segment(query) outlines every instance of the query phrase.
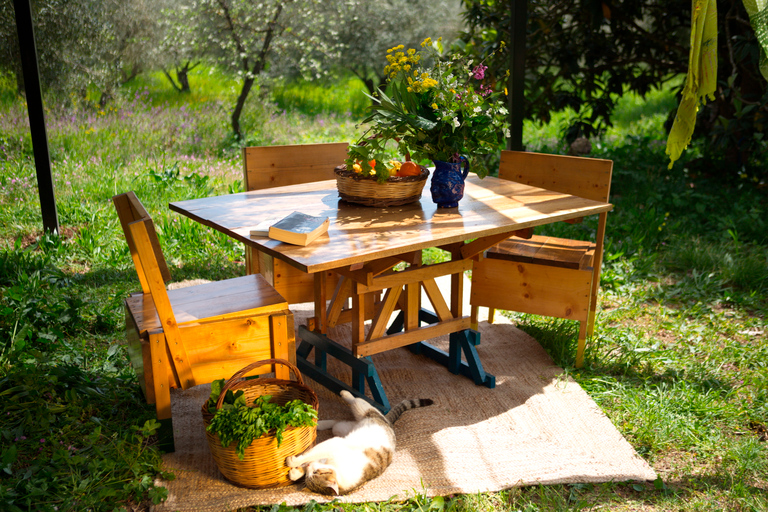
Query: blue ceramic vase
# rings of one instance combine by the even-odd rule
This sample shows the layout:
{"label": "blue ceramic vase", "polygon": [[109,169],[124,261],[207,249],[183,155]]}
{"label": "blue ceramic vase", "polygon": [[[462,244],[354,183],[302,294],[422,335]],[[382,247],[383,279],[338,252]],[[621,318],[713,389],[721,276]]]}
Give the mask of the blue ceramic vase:
{"label": "blue ceramic vase", "polygon": [[468,174],[469,170],[469,163],[466,157],[461,156],[460,161],[455,163],[433,160],[435,168],[432,174],[430,190],[432,195],[433,201],[441,208],[448,208],[457,207],[459,200],[463,197],[464,189],[464,181]]}

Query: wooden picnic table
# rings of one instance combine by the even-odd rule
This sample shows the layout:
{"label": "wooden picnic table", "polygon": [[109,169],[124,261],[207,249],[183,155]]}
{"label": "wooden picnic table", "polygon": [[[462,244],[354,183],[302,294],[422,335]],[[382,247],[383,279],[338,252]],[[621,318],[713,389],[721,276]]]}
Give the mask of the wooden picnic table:
{"label": "wooden picnic table", "polygon": [[[383,410],[389,410],[389,403],[370,356],[404,346],[441,362],[452,372],[464,374],[478,384],[494,388],[495,378],[484,371],[475,347],[480,341],[479,333],[470,328],[470,317],[462,312],[463,272],[472,269],[472,258],[479,258],[486,249],[518,232],[541,225],[600,213],[612,209],[612,205],[492,177],[480,178],[471,174],[466,181],[464,197],[457,208],[440,209],[431,201],[428,182],[420,201],[408,205],[392,207],[370,207],[351,204],[339,199],[335,181],[331,180],[171,203],[171,209],[315,276],[315,317],[308,325],[299,329],[300,344],[297,350],[297,363],[302,372],[333,390],[348,389],[356,395],[365,397]],[[286,215],[294,211],[331,218],[328,232],[307,246],[291,245],[264,237],[250,237],[250,229],[266,218]],[[353,368],[352,384],[342,382],[328,373],[326,363],[328,354]],[[342,322],[352,322],[352,347],[344,347],[327,336],[328,328]],[[430,247],[445,249],[451,257],[448,261],[428,265],[422,264],[421,250]],[[325,281],[328,270],[341,276],[333,297],[327,297]],[[450,335],[449,352],[440,350],[424,341],[446,334]],[[434,279],[451,275],[450,295],[447,302]],[[431,303],[432,311],[421,307],[422,288]],[[392,314],[399,310],[399,317],[391,323]],[[366,382],[371,392],[370,399],[365,394]],[[308,358],[313,349],[316,353],[313,362]],[[351,308],[345,308],[351,297]]]}

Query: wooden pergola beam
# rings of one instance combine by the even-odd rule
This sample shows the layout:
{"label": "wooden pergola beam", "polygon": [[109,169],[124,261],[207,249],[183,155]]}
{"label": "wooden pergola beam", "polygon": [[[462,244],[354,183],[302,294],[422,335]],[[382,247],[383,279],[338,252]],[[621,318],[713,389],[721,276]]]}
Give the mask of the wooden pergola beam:
{"label": "wooden pergola beam", "polygon": [[31,12],[30,0],[14,0],[14,5],[28,111],[40,202],[44,230],[57,233],[59,229],[48,143],[35,40]]}

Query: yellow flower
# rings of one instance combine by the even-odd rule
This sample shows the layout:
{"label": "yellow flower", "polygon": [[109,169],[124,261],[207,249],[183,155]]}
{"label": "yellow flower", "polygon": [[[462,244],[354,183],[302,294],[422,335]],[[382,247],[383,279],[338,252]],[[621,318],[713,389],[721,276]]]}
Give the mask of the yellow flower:
{"label": "yellow flower", "polygon": [[362,172],[362,168],[360,164],[360,163],[355,162],[357,163],[353,164],[353,169],[356,173],[360,173]]}
{"label": "yellow flower", "polygon": [[432,41],[430,37],[427,37],[421,44],[422,47],[424,47],[428,46],[432,44]]}
{"label": "yellow flower", "polygon": [[438,109],[438,105],[435,103],[434,103],[431,105],[434,110],[437,110]]}

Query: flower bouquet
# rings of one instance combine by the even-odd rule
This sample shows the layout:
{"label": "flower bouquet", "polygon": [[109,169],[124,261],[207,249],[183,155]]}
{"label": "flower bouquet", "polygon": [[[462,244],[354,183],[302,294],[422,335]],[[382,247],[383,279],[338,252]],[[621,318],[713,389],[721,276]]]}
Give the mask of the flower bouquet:
{"label": "flower bouquet", "polygon": [[[358,141],[350,145],[345,170],[382,183],[399,174],[391,158],[392,145],[408,162],[412,158],[419,162],[432,160],[438,172],[444,163],[460,168],[464,163],[464,178],[472,161],[475,172],[481,177],[487,176],[487,169],[474,157],[499,151],[509,133],[507,118],[508,111],[499,97],[502,93],[493,91],[492,85],[485,82],[485,66],[481,63],[475,64],[458,54],[446,55],[441,41],[428,38],[421,43],[422,50],[407,49],[402,44],[388,50],[385,71],[388,77],[386,91],[379,90],[373,100],[369,116],[362,121],[368,127]],[[443,204],[436,200],[440,206],[455,206],[454,201]],[[435,198],[435,175],[432,189]],[[460,185],[463,193],[463,177]]]}

